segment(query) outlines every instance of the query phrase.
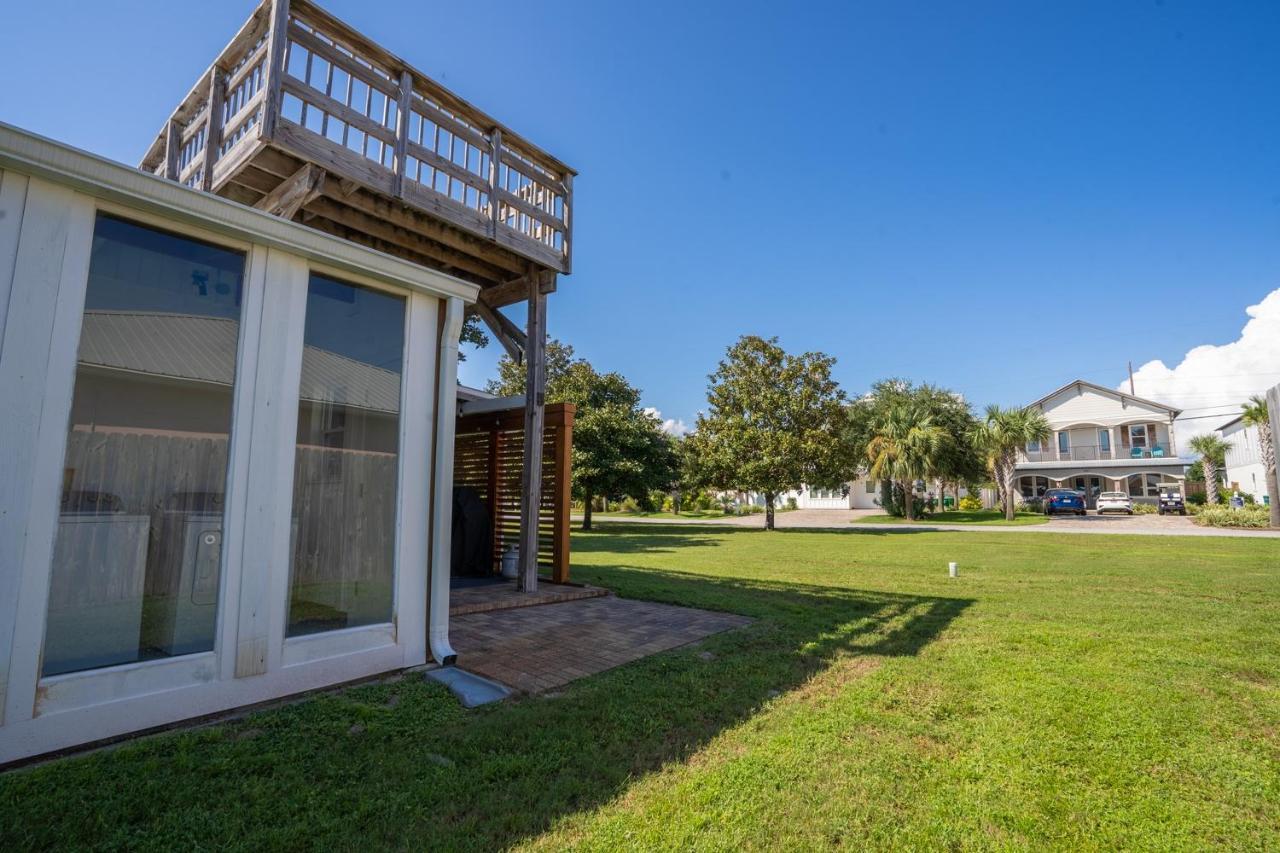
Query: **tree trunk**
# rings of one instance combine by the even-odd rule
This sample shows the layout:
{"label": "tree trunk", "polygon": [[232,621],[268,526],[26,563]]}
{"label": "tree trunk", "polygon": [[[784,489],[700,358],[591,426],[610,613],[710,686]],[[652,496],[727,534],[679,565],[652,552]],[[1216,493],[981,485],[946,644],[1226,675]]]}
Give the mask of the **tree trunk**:
{"label": "tree trunk", "polygon": [[1006,520],[1011,522],[1015,520],[1016,510],[1014,491],[1015,468],[1012,460],[1007,459],[1002,462],[1002,469],[1004,477],[1005,507],[1005,514]]}
{"label": "tree trunk", "polygon": [[1280,527],[1280,482],[1277,472],[1274,438],[1270,423],[1263,423],[1258,426],[1261,455],[1264,467],[1265,480],[1269,502],[1270,526],[1275,527]]}
{"label": "tree trunk", "polygon": [[1210,505],[1216,505],[1219,499],[1218,482],[1218,472],[1216,462],[1206,456],[1202,458],[1202,466],[1205,474],[1206,494],[1207,503]]}
{"label": "tree trunk", "polygon": [[914,497],[912,484],[904,481],[901,485],[903,496],[903,509],[906,520],[911,521],[915,520],[914,511]]}
{"label": "tree trunk", "polygon": [[592,519],[593,495],[586,494],[584,504],[584,512],[581,529],[584,531],[590,531],[592,528]]}
{"label": "tree trunk", "polygon": [[775,530],[774,510],[775,494],[766,492],[765,495],[765,530]]}
{"label": "tree trunk", "polygon": [[891,480],[887,479],[881,480],[880,503],[881,507],[888,514],[893,515],[893,484]]}

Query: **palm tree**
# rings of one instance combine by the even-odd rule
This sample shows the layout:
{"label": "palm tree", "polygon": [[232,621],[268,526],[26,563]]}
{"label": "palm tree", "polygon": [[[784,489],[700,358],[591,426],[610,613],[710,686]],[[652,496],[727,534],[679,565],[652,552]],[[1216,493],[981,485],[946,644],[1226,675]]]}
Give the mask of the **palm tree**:
{"label": "palm tree", "polygon": [[1255,395],[1250,397],[1243,410],[1243,423],[1257,428],[1270,510],[1270,526],[1280,528],[1280,489],[1278,483],[1274,438],[1271,427],[1270,415],[1266,398]]}
{"label": "palm tree", "polygon": [[984,420],[975,428],[974,441],[988,452],[993,475],[999,487],[1007,521],[1014,521],[1016,508],[1014,491],[1015,471],[1018,451],[1030,443],[1047,441],[1052,431],[1043,413],[1036,409],[1002,409],[994,404],[986,409]]}
{"label": "palm tree", "polygon": [[1218,490],[1219,474],[1225,463],[1225,455],[1232,448],[1232,444],[1213,434],[1202,434],[1191,439],[1190,445],[1193,450],[1200,454],[1204,472],[1206,488],[1206,496],[1209,504],[1217,504],[1219,497]]}
{"label": "palm tree", "polygon": [[875,421],[873,434],[867,446],[867,456],[870,463],[869,477],[873,479],[887,478],[896,482],[902,490],[905,516],[909,521],[914,519],[914,482],[935,473],[939,461],[938,457],[945,435],[943,429],[934,423],[931,415],[921,406],[903,400],[903,405],[893,406]]}

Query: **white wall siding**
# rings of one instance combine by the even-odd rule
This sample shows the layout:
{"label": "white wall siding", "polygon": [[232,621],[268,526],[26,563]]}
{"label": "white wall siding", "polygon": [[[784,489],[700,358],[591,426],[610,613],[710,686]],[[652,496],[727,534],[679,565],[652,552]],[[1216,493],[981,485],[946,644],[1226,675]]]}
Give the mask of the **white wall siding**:
{"label": "white wall siding", "polygon": [[1170,412],[1129,398],[1120,400],[1086,387],[1073,385],[1043,402],[1041,407],[1053,428],[1058,429],[1080,424],[1115,425],[1124,423],[1146,421],[1165,423],[1169,420]]}

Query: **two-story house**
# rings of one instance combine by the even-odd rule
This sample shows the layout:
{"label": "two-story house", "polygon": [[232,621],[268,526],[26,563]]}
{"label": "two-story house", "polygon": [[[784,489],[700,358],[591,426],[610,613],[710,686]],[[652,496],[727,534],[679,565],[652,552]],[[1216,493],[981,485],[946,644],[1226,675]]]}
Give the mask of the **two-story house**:
{"label": "two-story house", "polygon": [[1136,501],[1155,501],[1161,482],[1183,482],[1187,463],[1178,457],[1173,424],[1181,411],[1165,404],[1121,392],[1078,379],[1029,404],[1044,413],[1053,431],[1047,442],[1030,444],[1020,452],[1017,466],[1017,486],[1024,498],[1040,497],[1050,488],[1071,488],[1085,492],[1090,509],[1094,506],[1098,494],[1104,491],[1124,491]]}
{"label": "two-story house", "polygon": [[1244,423],[1243,416],[1238,416],[1215,429],[1232,446],[1225,456],[1225,477],[1228,490],[1251,494],[1259,503],[1267,501],[1267,484],[1266,471],[1263,465],[1258,428]]}

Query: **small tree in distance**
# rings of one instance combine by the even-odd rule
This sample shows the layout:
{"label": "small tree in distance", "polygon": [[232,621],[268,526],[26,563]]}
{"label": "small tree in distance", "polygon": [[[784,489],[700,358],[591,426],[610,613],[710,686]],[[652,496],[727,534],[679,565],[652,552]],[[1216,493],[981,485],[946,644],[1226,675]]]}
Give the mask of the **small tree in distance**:
{"label": "small tree in distance", "polygon": [[744,336],[731,346],[710,379],[707,413],[699,413],[695,430],[686,440],[688,454],[702,483],[717,489],[759,492],[765,497],[765,528],[774,529],[775,502],[781,493],[806,485],[822,487],[842,484],[851,465],[843,435],[846,419],[844,394],[830,375],[835,359],[821,353],[787,354],[772,337]]}
{"label": "small tree in distance", "polygon": [[1191,439],[1190,447],[1201,455],[1206,487],[1206,497],[1209,504],[1216,504],[1219,500],[1219,482],[1220,474],[1225,465],[1225,455],[1232,448],[1232,444],[1213,434],[1202,434]]}

